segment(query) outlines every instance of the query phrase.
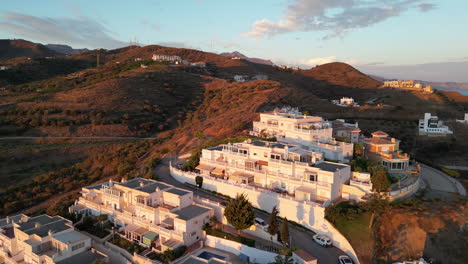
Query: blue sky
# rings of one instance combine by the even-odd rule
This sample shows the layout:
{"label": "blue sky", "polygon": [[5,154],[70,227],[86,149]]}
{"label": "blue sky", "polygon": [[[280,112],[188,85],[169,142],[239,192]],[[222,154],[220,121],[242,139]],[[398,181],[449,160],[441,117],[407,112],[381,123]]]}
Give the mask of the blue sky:
{"label": "blue sky", "polygon": [[178,47],[190,47],[206,51],[219,52],[238,50],[248,56],[270,59],[275,62],[306,67],[332,61],[343,61],[362,67],[418,64],[457,61],[468,61],[468,15],[468,0],[369,0],[365,1],[351,0],[258,0],[251,1],[197,0],[112,0],[82,0],[78,1],[66,0],[16,0],[2,2],[0,9],[0,38],[22,38],[37,42],[67,44],[77,48],[113,48],[127,45],[132,39],[144,44],[160,44]]}

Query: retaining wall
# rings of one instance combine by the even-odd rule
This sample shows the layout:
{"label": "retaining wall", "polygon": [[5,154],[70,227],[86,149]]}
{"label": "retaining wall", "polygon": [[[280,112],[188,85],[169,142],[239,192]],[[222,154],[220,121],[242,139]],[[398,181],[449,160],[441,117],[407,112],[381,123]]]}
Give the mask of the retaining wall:
{"label": "retaining wall", "polygon": [[[333,241],[333,245],[341,249],[354,260],[355,263],[359,263],[356,253],[347,239],[324,218],[325,212],[325,207],[328,203],[323,205],[307,201],[298,201],[293,198],[250,186],[230,182],[203,175],[203,188],[211,191],[215,191],[229,196],[234,198],[239,193],[245,193],[254,207],[271,212],[274,205],[278,208],[280,216],[296,222],[310,229],[316,233],[329,236]],[[185,172],[175,168],[170,165],[170,174],[178,181],[184,183],[186,182],[195,185],[195,177],[201,175],[193,172]]]}
{"label": "retaining wall", "polygon": [[214,248],[232,253],[236,255],[243,254],[249,256],[250,262],[253,263],[274,263],[276,258],[277,254],[261,250],[247,246],[237,242],[224,239],[208,235],[207,234],[205,241],[205,245]]}

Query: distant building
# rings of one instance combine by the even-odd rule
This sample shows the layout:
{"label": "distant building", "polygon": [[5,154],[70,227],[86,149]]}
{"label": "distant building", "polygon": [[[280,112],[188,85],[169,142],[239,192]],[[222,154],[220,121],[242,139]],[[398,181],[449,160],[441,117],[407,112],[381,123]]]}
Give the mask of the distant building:
{"label": "distant building", "polygon": [[432,93],[433,91],[432,86],[428,85],[424,87],[421,83],[417,83],[413,80],[393,80],[389,81],[384,81],[383,87],[397,88],[399,89],[414,90],[419,91],[427,93]]}
{"label": "distant building", "polygon": [[433,116],[429,113],[425,113],[424,118],[419,120],[419,134],[424,135],[442,135],[453,134],[453,131],[450,130],[437,116]]}
{"label": "distant building", "polygon": [[179,56],[175,55],[165,55],[155,54],[152,56],[152,60],[155,61],[162,61],[169,62],[175,64],[188,64],[188,62],[184,60]]}
{"label": "distant building", "polygon": [[460,123],[468,124],[468,113],[465,113],[464,115],[464,119],[460,120],[457,119],[456,121]]}
{"label": "distant building", "polygon": [[332,100],[332,103],[339,106],[346,107],[352,106],[353,107],[359,107],[359,104],[355,102],[355,100],[351,97],[343,97],[339,100]]}
{"label": "distant building", "polygon": [[3,263],[13,264],[28,263],[60,264],[71,263],[91,263],[98,259],[102,259],[107,262],[107,256],[91,248],[91,238],[82,234],[74,229],[73,224],[70,220],[57,216],[42,215],[31,217],[22,214],[0,219],[0,261]]}
{"label": "distant building", "polygon": [[242,58],[238,57],[232,57],[231,60],[240,60]]}
{"label": "distant building", "polygon": [[235,75],[234,77],[234,81],[239,82],[246,82],[248,78],[248,76],[244,75]]}
{"label": "distant building", "polygon": [[6,66],[0,66],[0,70],[3,71],[3,70],[7,70],[10,68]]}
{"label": "distant building", "polygon": [[333,137],[339,137],[348,139],[350,143],[358,143],[361,131],[358,126],[357,122],[353,124],[349,123],[346,123],[344,119],[338,119],[334,121],[332,121],[333,135],[332,133]]}

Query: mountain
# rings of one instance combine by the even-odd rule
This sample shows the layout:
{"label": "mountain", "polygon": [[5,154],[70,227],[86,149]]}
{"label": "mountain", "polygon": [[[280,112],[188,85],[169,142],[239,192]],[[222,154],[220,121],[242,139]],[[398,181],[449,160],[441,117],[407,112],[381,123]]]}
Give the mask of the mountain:
{"label": "mountain", "polygon": [[0,39],[0,60],[6,59],[10,59],[20,57],[28,57],[32,58],[43,57],[50,57],[60,55],[62,54],[49,48],[41,44],[19,39],[9,40],[11,39]]}
{"label": "mountain", "polygon": [[233,51],[235,52],[225,53],[220,53],[221,56],[232,57],[238,57],[254,63],[269,65],[274,65],[274,63],[272,61],[258,58],[252,58],[248,57],[237,51]]}
{"label": "mountain", "polygon": [[46,47],[59,53],[66,54],[76,54],[85,52],[90,50],[85,48],[83,49],[74,49],[71,47],[67,45],[57,44],[47,44]]}
{"label": "mountain", "polygon": [[374,89],[381,85],[381,82],[377,81],[348,64],[339,62],[334,62],[317,66],[310,69],[301,71],[303,75],[319,80],[327,81],[332,84],[344,86],[349,87],[357,87],[365,89]]}

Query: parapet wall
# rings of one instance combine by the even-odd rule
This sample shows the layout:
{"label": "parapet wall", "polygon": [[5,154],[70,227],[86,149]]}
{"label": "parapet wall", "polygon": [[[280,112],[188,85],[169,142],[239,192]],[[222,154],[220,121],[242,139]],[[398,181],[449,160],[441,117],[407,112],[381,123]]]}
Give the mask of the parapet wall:
{"label": "parapet wall", "polygon": [[[320,204],[307,201],[298,201],[293,198],[281,195],[277,193],[245,185],[238,184],[203,175],[203,188],[211,191],[215,191],[229,196],[233,198],[239,193],[243,193],[247,196],[254,207],[270,212],[275,205],[278,208],[280,217],[286,217],[290,220],[294,221],[319,234],[326,235],[332,239],[334,245],[342,250],[353,259],[355,263],[359,263],[355,252],[351,245],[343,235],[336,229],[324,218],[325,210],[325,206]],[[175,168],[170,165],[170,173],[178,182],[195,184],[195,177],[202,175],[191,172],[185,172]]]}

